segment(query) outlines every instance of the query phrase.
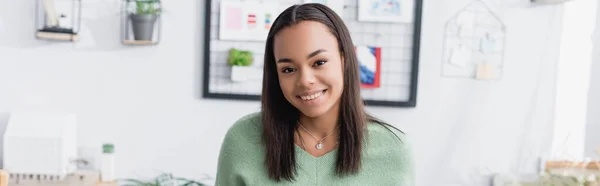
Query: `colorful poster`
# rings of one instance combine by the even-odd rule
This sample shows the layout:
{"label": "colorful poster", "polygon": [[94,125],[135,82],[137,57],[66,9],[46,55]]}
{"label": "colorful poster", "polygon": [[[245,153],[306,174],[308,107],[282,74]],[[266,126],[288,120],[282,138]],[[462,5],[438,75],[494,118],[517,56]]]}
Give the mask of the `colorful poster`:
{"label": "colorful poster", "polygon": [[221,3],[219,29],[219,39],[222,40],[251,41],[265,41],[274,19],[279,15],[280,11],[279,4],[275,2],[249,1],[240,2],[238,1],[222,1]]}
{"label": "colorful poster", "polygon": [[266,29],[270,29],[271,27],[272,22],[274,21],[274,17],[269,13],[267,13],[266,15],[265,13],[264,28]]}
{"label": "colorful poster", "polygon": [[396,22],[413,23],[414,0],[360,0],[358,5],[359,13],[358,17],[359,21],[378,22]]}
{"label": "colorful poster", "polygon": [[247,23],[248,29],[255,29],[256,27],[256,14],[254,13],[249,13],[247,16]]}
{"label": "colorful poster", "polygon": [[356,49],[356,53],[359,64],[360,80],[361,84],[361,88],[380,88],[381,60],[381,48],[377,47],[365,46],[358,46],[354,49]]}
{"label": "colorful poster", "polygon": [[342,0],[304,0],[304,3],[319,3],[327,6],[331,9],[339,15],[337,16],[343,17],[344,3],[344,1]]}

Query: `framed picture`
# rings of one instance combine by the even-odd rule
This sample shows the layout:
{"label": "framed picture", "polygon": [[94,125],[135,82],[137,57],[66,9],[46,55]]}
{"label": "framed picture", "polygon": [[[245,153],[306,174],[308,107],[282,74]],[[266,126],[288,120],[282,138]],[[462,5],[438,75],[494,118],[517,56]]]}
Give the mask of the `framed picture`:
{"label": "framed picture", "polygon": [[414,13],[414,0],[359,0],[358,3],[358,21],[375,22],[382,22],[405,23],[410,23],[414,22],[413,17]]}
{"label": "framed picture", "polygon": [[362,46],[358,46],[355,48],[357,57],[359,64],[359,68],[360,76],[361,88],[380,88],[381,59],[381,47]]}
{"label": "framed picture", "polygon": [[304,3],[318,3],[323,4],[327,6],[336,12],[337,15],[338,13],[338,16],[343,17],[344,3],[344,1],[342,0],[304,0]]}
{"label": "framed picture", "polygon": [[[408,9],[399,14],[400,20],[384,21],[393,17],[378,13],[362,17],[376,22],[362,22],[355,19],[360,16],[358,11],[350,11],[344,7],[357,7],[356,1],[340,0],[290,0],[275,7],[276,0],[266,0],[264,5],[260,0],[207,0],[205,7],[204,35],[201,40],[203,44],[202,72],[202,97],[208,99],[260,101],[262,92],[263,64],[266,44],[264,40],[272,23],[281,12],[292,4],[315,3],[325,4],[335,11],[343,10],[344,16],[340,16],[350,31],[359,64],[356,70],[360,72],[360,95],[366,106],[403,107],[416,107],[417,99],[422,9],[423,0],[403,1],[381,1],[397,3],[401,10]],[[228,63],[228,55],[232,47],[253,53],[253,64],[247,67],[256,75],[248,76],[246,72],[241,78],[233,78],[237,73],[235,68]],[[373,4],[374,0],[359,0],[359,4]],[[265,29],[260,32],[250,31],[257,28]],[[265,12],[275,12],[268,16],[264,16]],[[386,11],[389,7],[377,7]]]}
{"label": "framed picture", "polygon": [[249,1],[222,1],[220,9],[219,39],[224,40],[247,41],[265,41],[269,32],[271,24],[280,13],[279,4],[275,2]]}

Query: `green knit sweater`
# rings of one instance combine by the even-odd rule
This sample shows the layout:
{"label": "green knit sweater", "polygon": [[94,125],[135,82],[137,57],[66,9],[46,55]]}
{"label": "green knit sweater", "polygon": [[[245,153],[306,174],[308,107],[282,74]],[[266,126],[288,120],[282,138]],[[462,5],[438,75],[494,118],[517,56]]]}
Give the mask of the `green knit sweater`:
{"label": "green knit sweater", "polygon": [[276,185],[300,185],[304,186],[317,185],[329,186],[336,185],[353,185],[410,186],[414,186],[414,162],[411,150],[405,135],[392,129],[401,140],[396,137],[393,133],[378,124],[369,124],[367,134],[364,141],[361,170],[357,174],[341,177],[335,175],[335,171],[337,155],[337,149],[319,157],[315,157],[297,146],[295,146],[298,170],[293,182],[283,179],[279,182],[269,179],[264,162],[265,158],[264,146],[261,142],[261,114],[255,113],[244,117],[237,121],[228,131],[223,141],[218,161],[218,166],[216,178],[216,186],[255,185],[259,186]]}

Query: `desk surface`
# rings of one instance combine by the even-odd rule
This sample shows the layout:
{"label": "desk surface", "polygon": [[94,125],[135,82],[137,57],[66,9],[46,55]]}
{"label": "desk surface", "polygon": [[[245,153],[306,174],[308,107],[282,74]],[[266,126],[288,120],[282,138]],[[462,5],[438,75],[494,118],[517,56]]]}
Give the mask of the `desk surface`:
{"label": "desk surface", "polygon": [[[99,182],[100,178],[100,173],[96,171],[78,171],[78,172],[68,175],[63,179],[59,180],[48,180],[38,179],[38,176],[33,176],[30,178],[19,178],[15,175],[11,175],[10,179],[8,182],[10,186],[117,186],[117,183],[103,183]],[[1,186],[5,185],[0,185]]]}

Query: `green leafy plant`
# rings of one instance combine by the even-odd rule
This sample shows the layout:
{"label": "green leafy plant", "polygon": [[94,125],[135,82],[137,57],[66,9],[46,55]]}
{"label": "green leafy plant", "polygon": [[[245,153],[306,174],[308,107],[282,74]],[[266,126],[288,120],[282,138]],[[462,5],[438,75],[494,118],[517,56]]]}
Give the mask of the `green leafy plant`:
{"label": "green leafy plant", "polygon": [[182,181],[182,185],[180,186],[205,186],[205,184],[199,182],[194,180],[190,180],[185,178],[176,178],[176,180]]}
{"label": "green leafy plant", "polygon": [[161,12],[161,10],[158,6],[159,1],[157,0],[135,0],[136,6],[136,14],[141,15],[156,14]]}
{"label": "green leafy plant", "polygon": [[164,173],[160,175],[151,180],[143,181],[144,180],[132,179],[125,179],[121,182],[123,186],[207,186],[199,181],[183,178],[178,177],[174,177],[170,174]]}
{"label": "green leafy plant", "polygon": [[250,66],[253,62],[253,54],[249,51],[244,51],[235,49],[231,49],[229,52],[228,60],[228,64],[232,66]]}

